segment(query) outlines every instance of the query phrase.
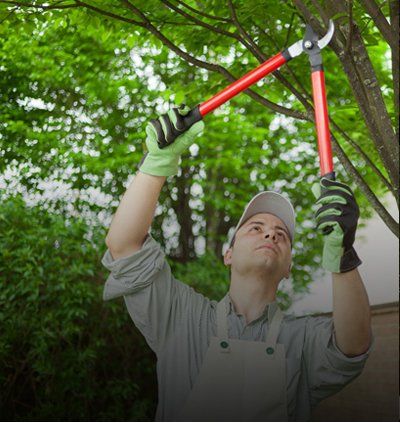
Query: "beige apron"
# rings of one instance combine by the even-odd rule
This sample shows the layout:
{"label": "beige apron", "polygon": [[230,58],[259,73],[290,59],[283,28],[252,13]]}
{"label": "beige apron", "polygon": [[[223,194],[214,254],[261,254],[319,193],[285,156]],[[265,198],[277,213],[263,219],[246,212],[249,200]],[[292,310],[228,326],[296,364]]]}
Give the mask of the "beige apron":
{"label": "beige apron", "polygon": [[178,421],[287,421],[286,394],[286,374],[284,345],[276,343],[283,315],[278,307],[271,322],[269,323],[265,342],[257,342],[234,339],[228,339],[227,318],[229,307],[228,293],[217,305],[217,337],[212,337],[204,361],[197,379],[182,410],[179,414]]}

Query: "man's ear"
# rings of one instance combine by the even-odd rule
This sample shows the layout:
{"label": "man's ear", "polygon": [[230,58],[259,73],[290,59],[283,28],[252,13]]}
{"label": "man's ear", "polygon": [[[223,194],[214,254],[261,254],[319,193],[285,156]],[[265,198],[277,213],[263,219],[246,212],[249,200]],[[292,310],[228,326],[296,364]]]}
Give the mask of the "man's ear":
{"label": "man's ear", "polygon": [[232,249],[231,247],[225,252],[224,257],[224,264],[227,265],[231,265],[232,261]]}
{"label": "man's ear", "polygon": [[289,266],[288,270],[287,271],[284,276],[286,279],[289,279],[290,274],[292,267],[292,262]]}

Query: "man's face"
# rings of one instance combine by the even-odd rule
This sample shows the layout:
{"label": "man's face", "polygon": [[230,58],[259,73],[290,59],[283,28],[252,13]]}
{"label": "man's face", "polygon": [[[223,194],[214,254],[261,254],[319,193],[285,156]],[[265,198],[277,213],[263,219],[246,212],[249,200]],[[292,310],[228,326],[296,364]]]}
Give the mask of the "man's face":
{"label": "man's face", "polygon": [[239,275],[258,274],[273,274],[281,279],[289,276],[292,257],[289,233],[285,224],[277,216],[267,213],[261,213],[253,216],[246,221],[242,225],[236,233],[234,245],[228,249],[224,256],[224,261],[225,265],[231,265],[231,269],[236,271]]}

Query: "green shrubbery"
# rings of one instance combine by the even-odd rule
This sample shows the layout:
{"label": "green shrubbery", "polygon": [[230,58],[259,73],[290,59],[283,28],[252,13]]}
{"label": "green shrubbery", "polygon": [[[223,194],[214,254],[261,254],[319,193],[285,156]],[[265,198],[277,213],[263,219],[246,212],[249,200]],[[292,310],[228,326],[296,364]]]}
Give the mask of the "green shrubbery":
{"label": "green shrubbery", "polygon": [[102,302],[102,291],[107,272],[100,263],[104,249],[104,230],[95,228],[90,240],[87,233],[92,232],[82,220],[66,220],[62,216],[52,215],[38,207],[26,207],[22,199],[18,197],[2,203],[0,207],[0,358],[1,408],[2,420],[152,420],[156,396],[154,356],[134,326],[125,310],[122,301]]}

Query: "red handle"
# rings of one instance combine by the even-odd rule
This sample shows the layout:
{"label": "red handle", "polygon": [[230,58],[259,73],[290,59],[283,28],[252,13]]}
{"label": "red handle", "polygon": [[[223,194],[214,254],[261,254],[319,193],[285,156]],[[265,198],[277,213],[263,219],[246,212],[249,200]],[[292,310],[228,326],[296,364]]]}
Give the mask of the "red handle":
{"label": "red handle", "polygon": [[323,70],[317,70],[312,72],[312,83],[315,114],[317,132],[321,177],[333,173],[333,164],[331,144],[329,125],[329,120],[327,106],[325,85],[324,72]]}
{"label": "red handle", "polygon": [[204,116],[212,111],[255,83],[265,76],[277,69],[283,64],[287,62],[287,60],[282,53],[279,53],[274,56],[230,85],[208,100],[199,105],[199,110],[201,115]]}

